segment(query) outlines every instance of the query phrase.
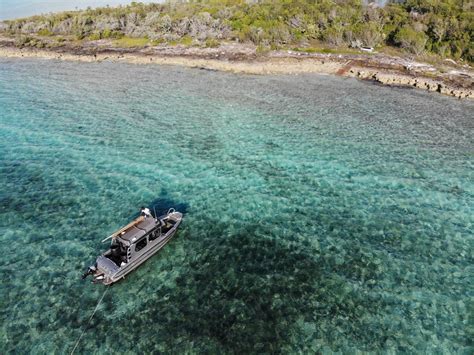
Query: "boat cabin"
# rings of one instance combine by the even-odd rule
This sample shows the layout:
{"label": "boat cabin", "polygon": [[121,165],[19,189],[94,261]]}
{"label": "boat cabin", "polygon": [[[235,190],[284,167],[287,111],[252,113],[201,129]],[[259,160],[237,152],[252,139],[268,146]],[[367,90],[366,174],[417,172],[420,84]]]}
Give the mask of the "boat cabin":
{"label": "boat cabin", "polygon": [[162,220],[149,217],[149,218],[140,217],[129,227],[125,230],[121,230],[112,240],[109,251],[104,254],[104,256],[112,261],[119,267],[133,260],[152,248],[158,238],[169,231],[175,223],[174,220],[166,218]]}

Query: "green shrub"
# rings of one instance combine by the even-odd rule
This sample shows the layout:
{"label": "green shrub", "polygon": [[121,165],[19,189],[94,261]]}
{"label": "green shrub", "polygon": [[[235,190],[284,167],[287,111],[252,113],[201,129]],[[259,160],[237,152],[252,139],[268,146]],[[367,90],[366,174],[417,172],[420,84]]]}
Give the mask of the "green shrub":
{"label": "green shrub", "polygon": [[112,31],[110,37],[111,38],[120,39],[124,37],[125,37],[124,33],[120,31]]}
{"label": "green shrub", "polygon": [[46,47],[46,43],[38,39],[37,38],[34,42],[30,42],[31,44],[37,48],[44,48]]}
{"label": "green shrub", "polygon": [[40,36],[51,36],[54,34],[48,29],[45,28],[40,30],[36,33]]}
{"label": "green shrub", "polygon": [[140,47],[144,47],[150,42],[148,38],[134,38],[125,36],[121,38],[114,41],[114,45],[118,47],[125,48]]}
{"label": "green shrub", "polygon": [[205,47],[210,48],[215,48],[219,47],[220,44],[219,41],[213,38],[208,38],[205,42]]}
{"label": "green shrub", "polygon": [[31,47],[42,48],[46,47],[46,43],[39,39],[29,36],[20,36],[16,38],[14,44],[18,47]]}
{"label": "green shrub", "polygon": [[100,40],[101,38],[101,34],[99,33],[91,33],[93,34],[89,35],[88,39],[93,41],[96,40]]}
{"label": "green shrub", "polygon": [[256,53],[262,55],[268,53],[270,51],[270,47],[269,47],[261,44],[256,47]]}
{"label": "green shrub", "polygon": [[427,43],[428,38],[424,32],[417,31],[410,26],[406,25],[400,29],[397,33],[394,38],[395,42],[405,49],[416,55],[421,55],[425,51],[425,47]]}
{"label": "green shrub", "polygon": [[372,21],[368,21],[370,22],[361,23],[351,27],[351,33],[353,37],[352,39],[356,42],[360,42],[363,46],[374,47],[380,44],[383,39],[384,34],[379,25]]}
{"label": "green shrub", "polygon": [[474,62],[474,42],[471,42],[468,47],[465,51],[463,57],[470,62]]}
{"label": "green shrub", "polygon": [[82,40],[86,37],[86,33],[83,29],[79,29],[77,30],[76,30],[74,34],[77,41],[78,40]]}
{"label": "green shrub", "polygon": [[190,46],[192,44],[193,40],[193,38],[191,36],[187,35],[183,37],[179,40],[180,44],[187,46]]}
{"label": "green shrub", "polygon": [[15,38],[15,46],[20,47],[28,46],[33,39],[31,36],[21,35]]}
{"label": "green shrub", "polygon": [[103,32],[102,30],[101,37],[105,39],[113,37],[112,36],[112,31],[109,29],[105,29]]}
{"label": "green shrub", "polygon": [[119,31],[113,30],[115,31],[113,31],[109,29],[106,29],[101,32],[96,32],[97,35],[98,33],[100,38],[96,38],[99,39],[111,39],[109,38],[119,39],[125,36],[124,35],[121,31]]}
{"label": "green shrub", "polygon": [[152,40],[150,43],[151,45],[156,46],[162,44],[166,42],[163,38],[159,38]]}
{"label": "green shrub", "polygon": [[343,30],[340,26],[336,26],[334,27],[330,27],[324,31],[323,30],[322,36],[323,40],[331,45],[338,46],[342,45],[344,43],[343,36]]}

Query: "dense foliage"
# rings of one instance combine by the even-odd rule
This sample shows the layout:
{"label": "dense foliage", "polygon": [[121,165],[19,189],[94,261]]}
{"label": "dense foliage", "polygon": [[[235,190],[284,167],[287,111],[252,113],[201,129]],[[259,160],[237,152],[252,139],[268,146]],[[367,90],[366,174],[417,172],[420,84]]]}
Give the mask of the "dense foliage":
{"label": "dense foliage", "polygon": [[453,0],[408,0],[401,3],[391,2],[382,7],[372,3],[366,4],[359,0],[269,0],[254,2],[238,0],[205,0],[194,2],[170,2],[163,4],[151,4],[133,3],[124,7],[89,9],[80,11],[51,14],[4,22],[0,27],[3,31],[16,35],[34,35],[47,36],[51,35],[72,36],[78,39],[93,39],[129,37],[146,38],[158,42],[193,44],[208,43],[215,45],[218,40],[250,41],[263,47],[276,48],[290,45],[309,46],[315,42],[333,46],[372,47],[384,45],[397,46],[417,55],[428,51],[444,56],[474,61],[474,5],[473,1]]}

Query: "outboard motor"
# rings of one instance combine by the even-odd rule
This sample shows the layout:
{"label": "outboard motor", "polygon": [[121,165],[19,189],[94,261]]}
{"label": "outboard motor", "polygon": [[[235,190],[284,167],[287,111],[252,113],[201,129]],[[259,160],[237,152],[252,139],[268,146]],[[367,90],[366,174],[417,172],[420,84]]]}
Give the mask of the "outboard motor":
{"label": "outboard motor", "polygon": [[101,283],[102,283],[105,277],[103,274],[95,277],[94,278],[92,281],[94,284]]}
{"label": "outboard motor", "polygon": [[84,279],[88,277],[88,276],[93,274],[95,273],[97,269],[96,266],[89,266],[88,270],[82,275],[82,279]]}

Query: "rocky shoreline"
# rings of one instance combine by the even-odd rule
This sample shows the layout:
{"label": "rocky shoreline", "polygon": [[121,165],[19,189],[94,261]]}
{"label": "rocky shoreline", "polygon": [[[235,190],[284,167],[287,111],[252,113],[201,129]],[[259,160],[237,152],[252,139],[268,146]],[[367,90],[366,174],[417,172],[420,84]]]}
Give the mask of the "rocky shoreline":
{"label": "rocky shoreline", "polygon": [[249,74],[297,74],[310,73],[331,74],[373,81],[384,85],[413,87],[460,98],[474,99],[474,73],[469,66],[460,67],[447,64],[441,67],[383,54],[336,54],[308,53],[292,51],[273,51],[258,54],[254,46],[233,43],[221,45],[217,48],[208,48],[177,46],[162,46],[139,48],[116,48],[100,41],[78,47],[68,46],[41,49],[30,47],[19,48],[8,38],[0,38],[0,57],[13,58],[36,58],[88,62],[124,62],[136,64],[178,65],[203,69]]}

